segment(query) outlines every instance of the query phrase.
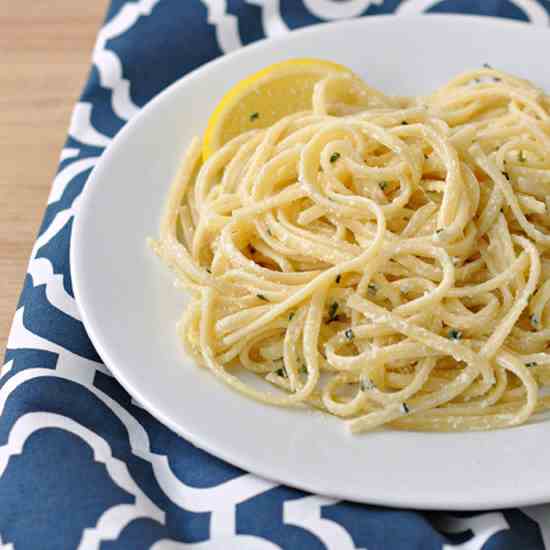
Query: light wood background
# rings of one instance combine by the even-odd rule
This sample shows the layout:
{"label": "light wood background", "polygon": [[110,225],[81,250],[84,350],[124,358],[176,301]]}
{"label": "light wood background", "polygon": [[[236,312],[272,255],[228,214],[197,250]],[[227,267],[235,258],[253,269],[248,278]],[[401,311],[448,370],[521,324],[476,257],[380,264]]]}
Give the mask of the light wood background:
{"label": "light wood background", "polygon": [[65,140],[72,107],[85,83],[90,66],[90,57],[96,34],[106,12],[107,0],[5,0],[0,3],[0,356],[3,356],[10,324],[21,288],[30,252],[43,214],[50,185],[54,175],[60,151]]}

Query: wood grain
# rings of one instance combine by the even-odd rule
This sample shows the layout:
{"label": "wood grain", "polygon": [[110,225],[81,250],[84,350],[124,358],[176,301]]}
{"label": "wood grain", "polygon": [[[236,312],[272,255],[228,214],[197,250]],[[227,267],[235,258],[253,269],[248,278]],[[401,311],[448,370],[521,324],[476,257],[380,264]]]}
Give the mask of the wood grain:
{"label": "wood grain", "polygon": [[3,355],[11,322],[21,288],[29,256],[45,207],[48,193],[68,127],[72,108],[85,82],[90,66],[90,57],[96,34],[106,12],[107,0],[94,0],[87,2],[71,0],[18,0],[0,2],[0,217],[0,351]]}

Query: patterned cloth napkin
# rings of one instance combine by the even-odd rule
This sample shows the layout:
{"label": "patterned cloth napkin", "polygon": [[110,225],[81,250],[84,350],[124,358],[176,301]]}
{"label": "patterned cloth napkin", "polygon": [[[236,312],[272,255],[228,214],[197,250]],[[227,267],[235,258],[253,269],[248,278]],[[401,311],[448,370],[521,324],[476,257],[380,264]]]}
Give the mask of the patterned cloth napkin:
{"label": "patterned cloth napkin", "polygon": [[105,368],[87,336],[73,296],[69,260],[71,230],[81,194],[91,170],[116,133],[156,94],[180,77],[208,61],[251,42],[327,20],[383,13],[457,12],[493,15],[524,20],[536,25],[550,24],[550,1],[525,0],[221,0],[112,0],[103,28],[99,32],[89,79],[72,117],[68,140],[62,153],[42,225],[34,248],[10,335],[0,383],[0,548],[22,550],[107,549],[296,549],[441,550],[446,549],[537,550],[550,549],[550,506],[481,513],[419,512],[340,502],[262,480],[203,452],[161,425],[128,396]]}

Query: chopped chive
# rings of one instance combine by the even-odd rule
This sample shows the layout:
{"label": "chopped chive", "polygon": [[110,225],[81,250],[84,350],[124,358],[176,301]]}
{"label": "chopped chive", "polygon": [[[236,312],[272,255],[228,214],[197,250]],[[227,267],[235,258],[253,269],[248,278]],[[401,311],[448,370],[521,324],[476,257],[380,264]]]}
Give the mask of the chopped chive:
{"label": "chopped chive", "polygon": [[262,294],[257,294],[256,297],[264,301],[270,301]]}
{"label": "chopped chive", "polygon": [[534,315],[534,314],[530,316],[530,322],[533,327],[537,327],[539,324],[539,320],[536,315]]}
{"label": "chopped chive", "polygon": [[524,154],[523,150],[520,150],[518,156],[518,161],[521,162],[525,162],[526,160],[526,158]]}
{"label": "chopped chive", "polygon": [[430,157],[426,154],[424,154],[424,157],[427,161],[429,158]]}
{"label": "chopped chive", "polygon": [[336,152],[332,154],[330,158],[330,163],[333,163],[337,161],[340,157],[341,156],[339,152]]}
{"label": "chopped chive", "polygon": [[375,388],[375,385],[370,378],[366,377],[361,379],[360,383],[360,387],[361,391],[371,390]]}
{"label": "chopped chive", "polygon": [[329,312],[329,318],[328,316],[327,324],[328,324],[338,319],[337,318],[336,312],[339,306],[337,302],[333,302],[329,307],[328,314]]}
{"label": "chopped chive", "polygon": [[408,406],[404,401],[402,404],[402,410],[404,414],[408,414],[410,412],[410,408]]}
{"label": "chopped chive", "polygon": [[250,121],[254,121],[258,119],[260,115],[259,114],[258,112],[252,112],[250,116]]}
{"label": "chopped chive", "polygon": [[508,172],[504,171],[503,170],[502,175],[504,175],[504,176],[509,182],[510,178]]}
{"label": "chopped chive", "polygon": [[388,182],[386,181],[381,181],[383,182],[379,182],[379,184],[378,184],[381,190],[383,191],[387,188],[388,184]]}
{"label": "chopped chive", "polygon": [[400,123],[403,125],[407,125],[410,124],[406,121],[404,120]]}
{"label": "chopped chive", "polygon": [[291,321],[294,317],[295,313],[293,312],[291,312],[288,317],[288,320]]}
{"label": "chopped chive", "polygon": [[354,338],[354,334],[352,329],[350,328],[345,331],[345,333],[344,333],[347,340],[351,340]]}
{"label": "chopped chive", "polygon": [[377,291],[377,287],[376,284],[372,283],[369,283],[367,287],[369,295],[375,295]]}
{"label": "chopped chive", "polygon": [[341,274],[338,274],[335,280],[336,284],[339,284],[341,280]]}
{"label": "chopped chive", "polygon": [[287,378],[287,375],[286,370],[283,366],[275,371],[275,374],[282,377]]}
{"label": "chopped chive", "polygon": [[322,357],[326,360],[327,359],[326,354],[322,351],[319,352]]}
{"label": "chopped chive", "polygon": [[449,330],[448,335],[449,339],[457,341],[461,339],[462,337],[462,333],[458,330],[454,329],[450,329],[452,330]]}
{"label": "chopped chive", "polygon": [[529,368],[537,366],[537,363],[535,362],[528,362],[524,364],[526,365],[525,366]]}
{"label": "chopped chive", "polygon": [[270,229],[268,227],[267,232],[267,234],[270,236],[272,236],[272,233]]}
{"label": "chopped chive", "polygon": [[211,274],[212,272],[210,268],[206,268],[207,273]]}

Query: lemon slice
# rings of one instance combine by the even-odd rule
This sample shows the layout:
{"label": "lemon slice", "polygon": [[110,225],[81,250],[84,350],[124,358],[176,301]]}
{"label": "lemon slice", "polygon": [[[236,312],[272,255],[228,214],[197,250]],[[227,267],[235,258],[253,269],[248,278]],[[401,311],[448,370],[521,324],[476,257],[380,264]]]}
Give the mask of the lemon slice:
{"label": "lemon slice", "polygon": [[320,80],[330,75],[346,73],[353,74],[350,69],[334,62],[311,58],[298,58],[284,61],[269,66],[239,82],[224,95],[209,119],[203,142],[203,156],[204,160],[234,137],[246,131],[268,127],[283,117],[296,112],[312,109],[311,101],[314,85]]}

